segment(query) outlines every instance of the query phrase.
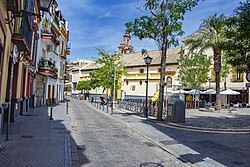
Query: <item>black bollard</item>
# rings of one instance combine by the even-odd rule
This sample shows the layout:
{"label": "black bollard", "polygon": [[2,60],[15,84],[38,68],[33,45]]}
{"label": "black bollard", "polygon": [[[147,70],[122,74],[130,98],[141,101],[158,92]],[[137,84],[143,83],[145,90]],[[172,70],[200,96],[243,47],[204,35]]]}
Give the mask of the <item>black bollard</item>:
{"label": "black bollard", "polygon": [[108,113],[108,103],[107,106],[106,104],[107,108],[106,112]]}
{"label": "black bollard", "polygon": [[66,114],[68,114],[68,100],[66,103]]}
{"label": "black bollard", "polygon": [[52,114],[53,110],[53,107],[51,105],[50,116],[50,120],[53,120]]}

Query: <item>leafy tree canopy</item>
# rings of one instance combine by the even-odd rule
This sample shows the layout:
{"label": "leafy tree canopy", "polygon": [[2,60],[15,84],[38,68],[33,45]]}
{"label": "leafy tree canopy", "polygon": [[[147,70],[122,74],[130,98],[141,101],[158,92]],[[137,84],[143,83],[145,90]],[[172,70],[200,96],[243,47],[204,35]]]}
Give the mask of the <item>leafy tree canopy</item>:
{"label": "leafy tree canopy", "polygon": [[190,88],[194,88],[199,89],[202,84],[207,82],[208,80],[208,73],[210,69],[211,63],[211,58],[205,55],[197,53],[193,53],[193,54],[186,55],[182,55],[180,58],[179,63],[179,72],[178,78],[183,85]]}
{"label": "leafy tree canopy", "polygon": [[125,24],[128,32],[140,39],[148,38],[154,40],[158,47],[161,52],[161,62],[160,81],[159,100],[159,104],[157,116],[157,120],[162,120],[162,116],[164,95],[165,80],[166,60],[166,56],[167,50],[171,44],[175,46],[178,45],[178,41],[177,37],[183,35],[184,33],[182,29],[182,20],[184,19],[184,15],[187,11],[191,11],[192,7],[196,6],[199,0],[146,0],[144,6],[144,10],[145,15],[138,18],[135,18],[133,22],[129,22]]}
{"label": "leafy tree canopy", "polygon": [[[113,88],[114,80],[114,75],[117,75],[115,76],[117,80],[121,77],[121,75],[126,73],[125,70],[126,69],[122,66],[121,65],[120,59],[120,55],[116,53],[114,53],[108,52],[102,49],[97,49],[98,55],[101,56],[96,62],[96,63],[101,65],[101,66],[92,72],[90,73],[91,79],[91,83],[93,87],[94,88],[99,87],[103,87],[104,89],[109,88]],[[119,80],[119,82],[116,81],[116,89],[120,88],[121,84]]]}
{"label": "leafy tree canopy", "polygon": [[184,20],[184,15],[187,11],[191,11],[192,7],[196,6],[199,0],[167,0],[169,1],[161,0],[147,0],[143,7],[144,7],[144,12],[147,14],[138,18],[135,18],[133,22],[129,22],[125,24],[127,28],[127,31],[132,33],[132,35],[137,37],[141,40],[145,38],[153,39],[161,51],[162,48],[166,43],[168,48],[170,45],[178,46],[178,41],[177,36],[181,36],[185,33],[182,29],[182,24],[181,20]]}
{"label": "leafy tree canopy", "polygon": [[238,3],[240,4],[236,9],[235,8],[234,15],[230,17],[226,20],[226,24],[225,35],[226,36],[228,40],[225,44],[226,55],[228,56],[228,62],[234,66],[236,66],[240,68],[241,69],[246,71],[250,69],[250,16],[250,1],[248,0]]}
{"label": "leafy tree canopy", "polygon": [[86,80],[88,81],[79,81],[77,84],[76,89],[78,90],[82,90],[80,91],[84,90],[87,91],[92,89],[93,88],[90,80]]}

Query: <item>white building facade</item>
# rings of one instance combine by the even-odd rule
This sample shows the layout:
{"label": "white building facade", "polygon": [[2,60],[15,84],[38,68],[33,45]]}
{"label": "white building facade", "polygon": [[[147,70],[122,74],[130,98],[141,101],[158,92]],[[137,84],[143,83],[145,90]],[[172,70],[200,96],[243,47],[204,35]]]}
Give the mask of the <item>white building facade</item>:
{"label": "white building facade", "polygon": [[69,32],[68,23],[62,15],[61,11],[56,9],[58,8],[56,1],[54,1],[50,8],[49,12],[45,13],[39,26],[38,40],[37,59],[36,64],[37,70],[36,93],[36,105],[39,106],[48,104],[57,103],[64,100],[64,82],[65,68],[67,55],[69,55],[69,47],[68,42]]}

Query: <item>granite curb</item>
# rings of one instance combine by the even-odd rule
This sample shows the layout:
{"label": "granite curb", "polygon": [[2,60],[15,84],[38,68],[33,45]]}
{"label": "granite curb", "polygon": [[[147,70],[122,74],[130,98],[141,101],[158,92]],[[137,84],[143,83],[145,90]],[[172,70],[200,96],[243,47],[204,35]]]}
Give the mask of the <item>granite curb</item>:
{"label": "granite curb", "polygon": [[206,128],[194,126],[182,125],[176,123],[163,121],[158,121],[155,119],[147,119],[150,121],[154,123],[163,125],[169,128],[174,128],[178,129],[194,131],[199,132],[205,132],[212,133],[210,132],[217,133],[223,133],[240,134],[250,134],[250,129],[232,129],[226,128],[228,129],[212,128]]}
{"label": "granite curb", "polygon": [[[156,120],[156,118],[151,116],[149,116],[148,120],[155,123],[163,125],[169,128],[174,128],[178,129],[194,131],[205,132],[223,133],[243,134],[250,134],[250,128],[239,129],[233,128],[210,128],[194,126],[187,125],[183,125],[176,123],[165,120],[161,121]],[[139,116],[138,113],[130,111],[124,109],[116,108],[120,110],[119,111],[127,113],[132,115],[136,115]]]}

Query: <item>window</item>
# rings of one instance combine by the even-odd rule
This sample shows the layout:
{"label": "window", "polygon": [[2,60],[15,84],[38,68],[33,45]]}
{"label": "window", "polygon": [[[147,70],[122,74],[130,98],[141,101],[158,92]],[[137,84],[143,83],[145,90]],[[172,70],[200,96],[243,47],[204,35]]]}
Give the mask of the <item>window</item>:
{"label": "window", "polygon": [[158,68],[158,72],[160,73],[161,72],[161,68]]}
{"label": "window", "polygon": [[139,73],[144,73],[144,69],[139,69]]}
{"label": "window", "polygon": [[244,74],[240,69],[236,68],[232,71],[232,81],[235,82],[243,82],[243,81],[244,75],[243,77]]}
{"label": "window", "polygon": [[169,88],[172,87],[172,78],[171,77],[167,77],[167,85]]}
{"label": "window", "polygon": [[76,87],[77,83],[75,82],[73,82],[73,89],[76,90]]}
{"label": "window", "polygon": [[131,90],[134,91],[135,91],[135,87],[137,87],[135,85],[131,85]]}

